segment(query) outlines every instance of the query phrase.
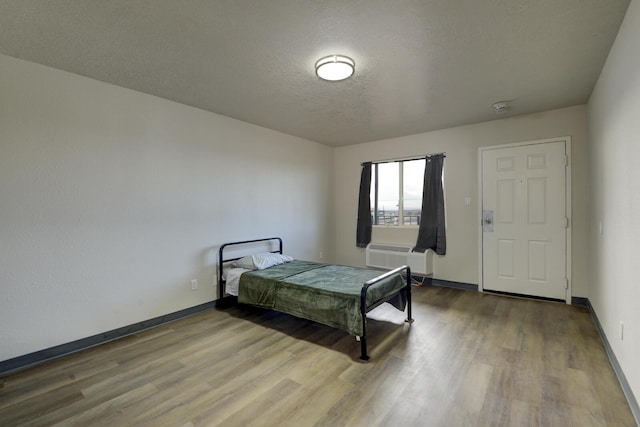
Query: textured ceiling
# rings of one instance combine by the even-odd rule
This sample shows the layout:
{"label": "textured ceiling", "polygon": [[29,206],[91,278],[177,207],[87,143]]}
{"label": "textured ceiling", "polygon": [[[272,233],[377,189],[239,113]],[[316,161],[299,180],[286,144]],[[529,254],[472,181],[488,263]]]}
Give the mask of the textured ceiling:
{"label": "textured ceiling", "polygon": [[[0,53],[24,59],[122,86],[333,146],[377,140],[495,119],[491,104],[501,100],[511,100],[510,116],[587,103],[630,0],[236,0],[186,1],[132,0],[0,0]],[[318,58],[333,53],[348,55],[356,61],[356,75],[344,82],[325,82],[316,77],[313,65]]]}

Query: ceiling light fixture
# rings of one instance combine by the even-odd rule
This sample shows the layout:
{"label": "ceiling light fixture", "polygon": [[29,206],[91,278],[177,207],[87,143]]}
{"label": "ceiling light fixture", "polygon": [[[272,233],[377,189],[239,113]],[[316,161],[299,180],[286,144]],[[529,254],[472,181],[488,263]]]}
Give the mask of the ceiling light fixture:
{"label": "ceiling light fixture", "polygon": [[340,55],[331,55],[319,59],[315,64],[316,73],[321,79],[331,81],[338,81],[346,79],[353,75],[355,68],[355,64],[354,60],[348,57]]}

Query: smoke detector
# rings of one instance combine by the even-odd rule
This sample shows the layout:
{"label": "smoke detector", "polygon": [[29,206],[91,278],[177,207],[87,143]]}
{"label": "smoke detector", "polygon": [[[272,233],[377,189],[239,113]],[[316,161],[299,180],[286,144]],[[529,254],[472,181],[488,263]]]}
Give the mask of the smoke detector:
{"label": "smoke detector", "polygon": [[495,103],[492,106],[496,114],[502,114],[507,113],[510,109],[509,105],[509,101],[499,101]]}

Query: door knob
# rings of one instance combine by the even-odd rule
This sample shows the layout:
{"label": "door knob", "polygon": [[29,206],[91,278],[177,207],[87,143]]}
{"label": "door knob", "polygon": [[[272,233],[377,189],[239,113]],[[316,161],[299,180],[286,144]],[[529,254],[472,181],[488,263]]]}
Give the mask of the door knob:
{"label": "door knob", "polygon": [[481,225],[482,223],[483,232],[493,232],[493,219],[494,211],[492,210],[483,210],[482,214],[482,218]]}

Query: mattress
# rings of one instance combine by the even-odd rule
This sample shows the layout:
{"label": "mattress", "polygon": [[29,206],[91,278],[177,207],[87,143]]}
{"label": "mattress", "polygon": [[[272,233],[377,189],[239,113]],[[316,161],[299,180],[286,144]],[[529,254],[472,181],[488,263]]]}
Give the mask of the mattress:
{"label": "mattress", "polygon": [[[238,297],[238,302],[269,308],[345,330],[354,335],[363,336],[363,318],[361,310],[361,294],[364,283],[379,276],[381,271],[360,268],[295,260],[288,263],[271,267],[264,270],[244,272],[240,275]],[[379,282],[369,288],[366,297],[366,307],[370,308],[385,300],[403,312],[407,303],[406,296],[405,283],[401,275],[397,274]]]}

